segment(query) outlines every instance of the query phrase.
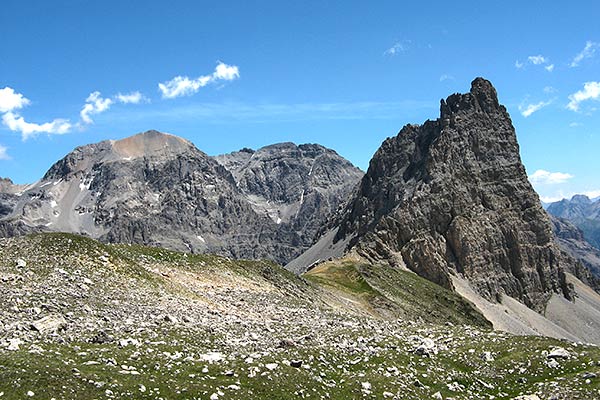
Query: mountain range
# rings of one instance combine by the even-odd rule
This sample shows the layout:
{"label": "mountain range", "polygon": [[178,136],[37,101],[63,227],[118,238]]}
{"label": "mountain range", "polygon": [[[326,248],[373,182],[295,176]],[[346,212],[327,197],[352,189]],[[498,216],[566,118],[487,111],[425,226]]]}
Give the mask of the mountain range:
{"label": "mountain range", "polygon": [[[528,180],[520,156],[514,127],[491,82],[477,77],[466,94],[454,94],[441,101],[439,117],[419,125],[409,124],[382,144],[364,173],[333,151],[317,144],[279,143],[256,150],[246,149],[212,158],[185,139],[151,130],[122,140],[112,140],[79,147],[53,165],[38,183],[15,186],[8,178],[0,181],[0,234],[11,237],[36,232],[71,232],[109,243],[127,243],[161,247],[188,253],[212,253],[237,259],[269,259],[300,275],[309,272],[319,277],[338,263],[364,266],[353,272],[358,280],[378,274],[379,292],[395,291],[395,282],[380,275],[393,271],[411,272],[468,299],[496,328],[519,334],[537,334],[600,343],[600,297],[592,289],[599,289],[600,260],[575,227],[549,218]],[[588,216],[595,203],[577,200],[577,207],[562,207],[562,215]]]}
{"label": "mountain range", "polygon": [[155,131],[149,131],[122,140],[102,142],[77,148],[52,166],[39,182],[18,188],[5,179],[0,187],[0,216],[4,217],[0,229],[5,236],[34,231],[72,232],[109,242],[144,244],[197,253],[215,253],[236,258],[267,258],[284,264],[299,255],[312,244],[313,237],[326,216],[337,207],[363,175],[360,170],[331,150],[318,145],[277,144],[254,151],[246,150],[216,157],[209,157],[185,139]]}

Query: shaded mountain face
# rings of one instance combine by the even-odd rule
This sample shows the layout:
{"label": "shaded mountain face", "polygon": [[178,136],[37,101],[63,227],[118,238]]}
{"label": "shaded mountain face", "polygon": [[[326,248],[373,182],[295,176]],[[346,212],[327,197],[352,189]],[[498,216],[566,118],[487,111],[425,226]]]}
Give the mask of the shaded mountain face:
{"label": "shaded mountain face", "polygon": [[385,141],[372,159],[369,168],[353,198],[345,209],[337,215],[329,226],[336,229],[333,243],[346,243],[346,251],[352,249],[369,260],[387,262],[394,266],[407,268],[426,278],[447,287],[452,287],[452,276],[457,274],[467,279],[475,290],[486,299],[497,302],[505,293],[539,312],[553,293],[558,292],[569,298],[570,292],[563,273],[563,256],[555,243],[549,219],[529,182],[520,158],[515,131],[505,107],[499,104],[496,91],[488,80],[478,78],[472,82],[470,93],[453,95],[441,101],[440,118],[420,125],[406,125],[397,136]]}
{"label": "shaded mountain face", "polygon": [[[561,248],[571,256],[577,260],[583,265],[587,271],[584,270],[577,274],[581,280],[593,287],[600,292],[600,250],[594,247],[586,240],[582,231],[576,226],[568,220],[550,215],[554,233]],[[594,279],[585,276],[588,270],[594,278]]]}
{"label": "shaded mountain face", "polygon": [[306,250],[313,243],[316,233],[330,214],[346,199],[361,179],[364,173],[334,151],[317,144],[304,144],[298,146],[292,143],[282,143],[264,147],[256,151],[246,149],[236,152],[215,157],[219,162],[232,173],[237,186],[258,215],[267,215],[279,228],[279,232],[297,232],[297,246]]}
{"label": "shaded mountain face", "polygon": [[566,199],[550,204],[547,209],[549,213],[557,217],[568,220],[583,231],[583,235],[588,242],[597,249],[600,249],[600,201],[596,200],[590,200],[586,195],[575,195],[570,200]]}
{"label": "shaded mountain face", "polygon": [[[11,196],[10,201],[2,201],[7,211],[0,226],[0,234],[12,236],[32,230],[43,230],[79,233],[108,242],[137,243],[199,253],[210,252],[238,258],[267,258],[283,263],[296,256],[310,245],[316,227],[326,215],[317,215],[302,224],[293,216],[287,218],[285,224],[276,222],[267,211],[256,206],[254,201],[240,189],[231,172],[224,166],[182,138],[154,131],[150,131],[117,141],[108,141],[80,147],[52,166],[41,181]],[[336,207],[348,190],[332,195],[324,187],[323,197],[315,200],[314,210],[320,209],[319,202],[331,201],[331,208]],[[307,193],[312,193],[312,187],[306,175],[302,183]],[[299,165],[288,165],[287,174],[294,174]],[[297,214],[311,207],[300,201]],[[346,181],[347,185],[355,184],[361,176],[357,176],[354,181]],[[356,169],[346,162],[342,167]]]}

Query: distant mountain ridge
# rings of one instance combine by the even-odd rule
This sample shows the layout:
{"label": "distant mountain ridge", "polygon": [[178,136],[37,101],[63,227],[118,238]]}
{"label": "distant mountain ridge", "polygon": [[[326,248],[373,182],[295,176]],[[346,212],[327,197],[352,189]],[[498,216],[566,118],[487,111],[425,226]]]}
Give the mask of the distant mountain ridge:
{"label": "distant mountain ridge", "polygon": [[575,195],[570,199],[566,199],[550,204],[547,209],[548,213],[558,217],[569,221],[579,228],[583,233],[584,238],[593,246],[597,249],[600,249],[600,201],[597,199],[591,199],[585,195]]}
{"label": "distant mountain ridge", "polygon": [[[335,209],[361,177],[362,172],[334,152],[321,146],[286,144],[258,150],[251,166],[238,170],[233,167],[233,160],[246,153],[239,152],[214,158],[197,149],[191,142],[176,136],[155,131],[149,131],[121,140],[111,140],[79,147],[53,165],[39,182],[21,189],[20,194],[6,181],[2,195],[0,233],[7,236],[42,230],[79,233],[108,242],[135,243],[160,246],[182,251],[210,252],[238,258],[268,258],[283,264],[295,257],[311,244],[316,231],[329,212]],[[275,195],[277,185],[281,186],[282,177],[270,177],[264,174],[257,180],[267,192],[263,193],[252,187],[249,171],[271,171],[260,163],[276,164],[293,179],[293,186],[282,196]],[[281,214],[279,222],[269,211],[277,208],[294,212]],[[310,168],[320,177],[318,185],[309,172]],[[234,175],[244,179],[238,183]]]}

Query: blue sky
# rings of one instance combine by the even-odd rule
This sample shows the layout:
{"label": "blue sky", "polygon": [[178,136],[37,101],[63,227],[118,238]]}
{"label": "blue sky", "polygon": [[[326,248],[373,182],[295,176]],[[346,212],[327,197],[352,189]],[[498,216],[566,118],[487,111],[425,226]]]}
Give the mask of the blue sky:
{"label": "blue sky", "polygon": [[315,142],[331,147],[363,169],[384,138],[395,135],[404,124],[438,118],[439,100],[452,93],[468,91],[471,80],[479,75],[491,80],[512,117],[519,138],[523,160],[538,192],[547,200],[579,193],[600,194],[600,4],[596,1],[561,2],[523,1],[488,2],[474,1],[417,3],[393,1],[239,1],[219,2],[197,1],[50,1],[3,0],[0,16],[0,34],[3,43],[0,64],[0,175],[21,183],[37,181],[51,165],[77,146],[106,139],[117,139],[153,128],[188,138],[209,155],[284,141]]}

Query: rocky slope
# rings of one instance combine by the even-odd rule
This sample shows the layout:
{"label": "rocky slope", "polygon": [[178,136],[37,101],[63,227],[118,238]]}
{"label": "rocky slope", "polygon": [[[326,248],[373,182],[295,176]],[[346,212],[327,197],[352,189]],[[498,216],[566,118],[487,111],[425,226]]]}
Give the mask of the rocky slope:
{"label": "rocky slope", "polygon": [[[109,242],[150,244],[183,251],[216,253],[239,258],[267,258],[284,263],[295,257],[311,244],[316,228],[330,210],[335,208],[360,177],[361,172],[333,152],[319,146],[306,145],[293,153],[287,151],[288,145],[257,151],[262,157],[238,170],[231,165],[237,154],[219,157],[242,180],[238,182],[227,168],[195,147],[192,143],[172,135],[150,131],[123,140],[107,141],[78,148],[51,167],[42,180],[16,193],[0,193],[4,216],[0,224],[0,234],[7,236],[42,230],[80,233]],[[250,187],[250,175],[257,177],[260,170],[268,173],[255,181],[271,192],[265,193]],[[284,212],[276,219],[268,202]],[[309,168],[313,168],[320,181],[312,180]]]}
{"label": "rocky slope", "polygon": [[575,195],[570,200],[566,199],[550,204],[547,209],[549,213],[557,217],[568,220],[580,229],[583,233],[584,238],[593,246],[597,249],[600,249],[600,201],[596,200],[590,200],[586,195]]}
{"label": "rocky slope", "polygon": [[[0,240],[0,396],[4,399],[39,398],[43,399],[138,398],[190,399],[308,398],[461,399],[477,398],[534,399],[593,399],[600,394],[599,366],[600,352],[597,347],[538,337],[520,337],[490,330],[473,308],[457,295],[410,273],[373,268],[347,260],[325,264],[302,279],[267,261],[236,261],[215,256],[182,254],[161,249],[127,245],[106,245],[70,234],[45,234]],[[373,274],[357,281],[356,272],[367,267]],[[398,320],[395,310],[406,315]]]}
{"label": "rocky slope", "polygon": [[[582,231],[573,224],[567,220],[552,216],[550,216],[553,226],[553,230],[561,248],[574,258],[582,263],[596,278],[600,280],[600,251],[587,242]],[[599,285],[593,284],[594,288]]]}
{"label": "rocky slope", "polygon": [[255,151],[247,149],[215,158],[232,173],[238,187],[249,201],[255,211],[262,215],[266,214],[277,224],[282,232],[298,232],[298,248],[306,249],[312,245],[317,232],[329,215],[338,208],[342,200],[346,199],[364,174],[334,151],[316,144],[296,145],[292,143],[282,143],[264,147]]}
{"label": "rocky slope", "polygon": [[[528,180],[519,155],[519,148],[510,117],[498,100],[496,91],[489,81],[478,77],[472,83],[470,93],[453,95],[441,101],[440,118],[420,125],[406,125],[396,137],[386,139],[371,161],[369,168],[353,198],[328,224],[320,240],[302,256],[287,265],[290,270],[301,272],[323,259],[352,254],[375,263],[384,263],[393,268],[410,270],[447,288],[453,288],[476,304],[495,325],[505,329],[525,333],[536,332],[566,338],[565,328],[573,334],[587,335],[586,318],[600,321],[594,308],[600,309],[600,297],[593,297],[594,306],[579,321],[559,326],[537,314],[546,312],[550,300],[556,297],[563,313],[577,314],[566,309],[585,305],[574,300],[579,281],[570,274],[581,272],[580,265],[560,249],[555,240],[550,220]],[[600,338],[586,336],[588,341]]]}

